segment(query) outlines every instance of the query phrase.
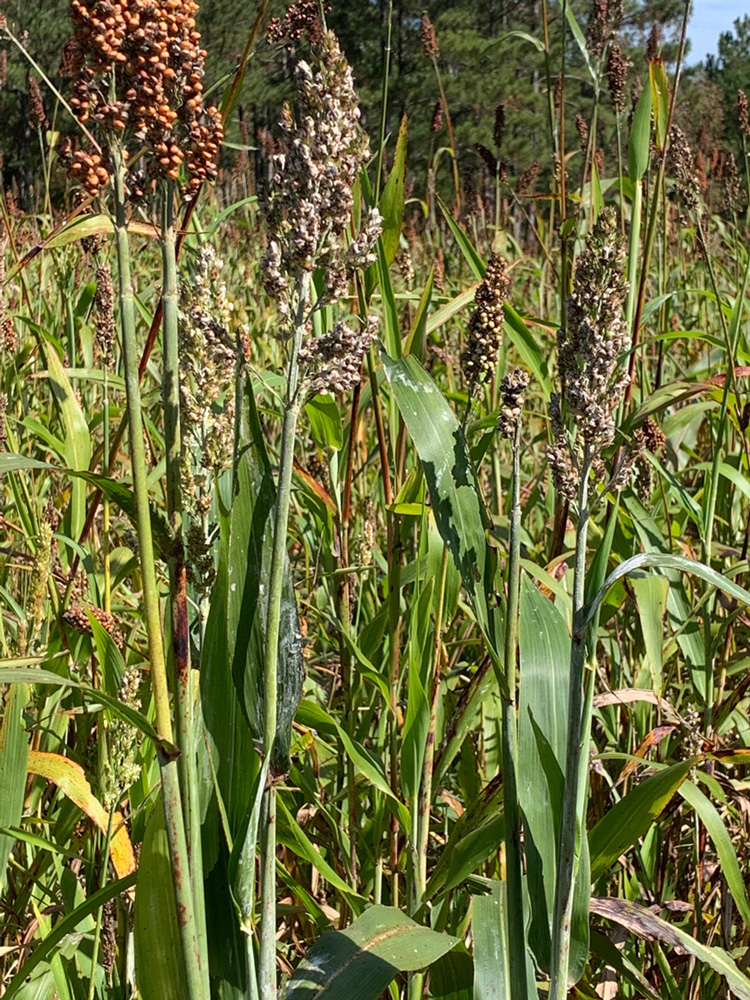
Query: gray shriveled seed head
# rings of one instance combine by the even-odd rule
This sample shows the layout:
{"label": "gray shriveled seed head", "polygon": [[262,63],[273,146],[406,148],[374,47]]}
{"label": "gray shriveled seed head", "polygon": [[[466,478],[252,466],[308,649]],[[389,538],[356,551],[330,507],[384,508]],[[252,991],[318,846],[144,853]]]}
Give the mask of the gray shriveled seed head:
{"label": "gray shriveled seed head", "polygon": [[369,155],[369,139],[360,126],[359,102],[349,66],[333,33],[328,31],[311,47],[319,64],[316,70],[303,60],[295,68],[296,99],[294,105],[285,105],[280,124],[281,131],[270,189],[264,194],[268,242],[262,265],[266,290],[286,320],[295,315],[295,284],[300,273],[318,268],[327,269],[326,302],[332,302],[344,296],[353,271],[374,261],[373,248],[383,227],[377,209],[371,210],[358,235],[348,248],[344,246],[346,228],[351,220],[355,182]]}
{"label": "gray shriveled seed head", "polygon": [[500,385],[500,389],[502,406],[498,420],[498,429],[501,435],[506,438],[513,438],[520,421],[522,412],[524,395],[530,380],[530,376],[526,370],[517,367],[504,376]]}
{"label": "gray shriveled seed head", "polygon": [[[300,277],[318,268],[325,270],[324,291],[316,306],[335,303],[346,296],[354,273],[375,261],[374,249],[383,226],[377,208],[367,213],[355,238],[347,243],[347,230],[353,218],[355,183],[370,154],[368,137],[361,128],[359,102],[349,66],[332,31],[325,33],[311,45],[316,68],[301,60],[295,70],[296,100],[284,108],[271,185],[265,196],[267,236],[267,249],[261,263],[266,291],[275,302],[282,319],[281,338],[287,338],[299,309]],[[343,392],[358,380],[363,356],[375,336],[374,322],[369,321],[354,329],[341,323],[319,340],[307,335],[299,359],[303,381],[312,392]]]}
{"label": "gray shriveled seed head", "polygon": [[[625,247],[618,233],[616,212],[608,207],[600,215],[577,262],[572,294],[568,303],[567,326],[558,331],[558,366],[562,392],[551,395],[550,412],[554,442],[547,452],[556,489],[571,499],[575,499],[580,471],[588,461],[595,465],[603,450],[613,443],[615,431],[615,413],[628,381],[627,371],[618,362],[618,358],[630,345],[629,333],[623,315],[623,308],[628,286],[624,277]],[[575,432],[572,436],[566,426],[566,416],[571,417]]]}

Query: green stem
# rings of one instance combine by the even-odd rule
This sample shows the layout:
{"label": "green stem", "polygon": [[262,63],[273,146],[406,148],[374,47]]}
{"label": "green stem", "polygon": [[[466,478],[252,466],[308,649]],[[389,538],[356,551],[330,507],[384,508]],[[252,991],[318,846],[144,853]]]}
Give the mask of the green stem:
{"label": "green stem", "polygon": [[163,356],[163,394],[165,435],[167,511],[174,538],[174,547],[169,563],[171,608],[171,635],[176,684],[176,700],[177,742],[181,751],[178,766],[184,812],[196,922],[195,930],[201,955],[201,967],[208,972],[208,954],[199,809],[197,798],[196,752],[194,742],[194,726],[189,644],[189,616],[187,596],[187,569],[184,556],[181,475],[181,429],[180,425],[178,292],[174,206],[174,183],[169,181],[163,193],[161,246],[163,270],[162,310]]}
{"label": "green stem", "polygon": [[[264,661],[264,709],[263,754],[270,761],[276,736],[277,710],[278,655],[283,577],[287,550],[287,533],[291,494],[296,427],[301,405],[298,358],[302,343],[311,276],[306,270],[298,279],[298,308],[288,366],[274,523],[274,537],[270,573]],[[269,769],[268,782],[264,793],[260,899],[261,903],[259,977],[259,991],[264,1000],[274,1000],[277,991],[276,982],[276,794],[273,772]]]}
{"label": "green stem", "polygon": [[461,203],[460,194],[460,184],[457,160],[457,152],[451,118],[439,68],[437,57],[433,56],[432,60],[442,104],[447,128],[452,155],[453,174],[455,193],[455,207],[457,217],[460,212]]}
{"label": "green stem", "polygon": [[382,168],[387,122],[387,106],[389,81],[392,29],[392,22],[393,0],[389,0],[388,7],[386,41],[384,49],[382,86],[381,91],[381,108],[379,142],[376,161],[375,178],[375,205],[379,203],[382,178]]}
{"label": "green stem", "polygon": [[[96,974],[98,963],[104,906],[98,908],[93,943],[91,963],[91,977],[88,990],[87,1000],[94,1000],[96,992]],[[114,801],[110,804],[107,829],[102,856],[102,869],[100,879],[99,890],[104,889],[107,883],[110,847],[112,832],[113,817],[117,803]]]}
{"label": "green stem", "polygon": [[[121,150],[113,150],[115,198],[115,233],[118,261],[120,310],[130,449],[146,630],[157,731],[168,743],[173,741],[173,733],[161,621],[161,613],[152,539],[148,493],[148,481],[139,382],[134,299],[129,243],[126,225],[125,168]],[[165,754],[160,754],[164,810],[179,918],[179,924],[189,1000],[202,1000],[206,995],[207,970],[202,970],[196,942],[193,896],[189,878],[189,862],[178,782],[176,762]]]}
{"label": "green stem", "polygon": [[524,928],[524,900],[522,876],[521,823],[518,799],[517,776],[518,742],[516,695],[520,582],[520,544],[521,524],[520,479],[521,423],[520,417],[516,424],[512,454],[512,472],[508,570],[508,589],[506,609],[504,661],[505,670],[504,687],[501,691],[502,711],[502,747],[503,789],[508,908],[510,914],[508,950],[512,997],[521,999],[528,997],[527,962]]}
{"label": "green stem", "polygon": [[[588,501],[588,481],[591,464],[590,452],[587,445],[580,471],[578,494],[578,523],[576,541],[574,579],[573,624],[569,678],[568,730],[564,792],[557,867],[552,935],[552,962],[549,1000],[565,1000],[567,995],[572,925],[572,911],[577,862],[577,844],[579,840],[580,798],[587,783],[581,781],[581,762],[587,760],[589,733],[584,731],[584,701],[583,680],[586,652],[586,630],[580,631],[577,626],[578,619],[584,607],[584,594],[586,563],[586,548],[589,516]],[[586,835],[581,829],[580,836]]]}

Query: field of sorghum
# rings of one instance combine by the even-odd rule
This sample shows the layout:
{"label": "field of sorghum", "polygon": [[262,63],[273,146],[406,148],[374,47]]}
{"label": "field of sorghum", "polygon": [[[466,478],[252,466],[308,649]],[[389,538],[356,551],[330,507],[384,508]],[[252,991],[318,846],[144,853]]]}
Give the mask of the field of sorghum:
{"label": "field of sorghum", "polygon": [[[22,1000],[118,1000],[462,998],[750,998],[749,629],[750,449],[748,196],[732,156],[718,153],[706,171],[674,121],[682,56],[667,70],[655,45],[641,92],[627,98],[615,3],[597,6],[585,37],[571,13],[555,22],[560,37],[547,44],[552,175],[509,182],[502,159],[505,108],[494,116],[495,151],[478,150],[491,182],[472,196],[454,168],[420,192],[408,173],[406,120],[397,135],[364,135],[352,72],[317,3],[296,2],[283,19],[257,20],[235,78],[209,100],[194,0],[70,0],[74,33],[62,56],[68,87],[61,92],[35,63],[29,112],[41,142],[37,209],[29,213],[2,194],[0,341],[0,996]],[[280,112],[266,181],[253,188],[242,169],[217,187],[220,149],[247,62],[261,44],[292,52],[294,97]],[[597,152],[597,114],[565,139],[565,66],[575,47],[617,123],[606,175]],[[75,139],[61,139],[46,120],[49,105],[78,123]],[[437,71],[438,106],[456,165],[449,106]],[[743,93],[736,105],[745,166],[750,127]],[[435,28],[422,19],[424,53],[438,69]],[[25,48],[3,20],[4,41]]]}

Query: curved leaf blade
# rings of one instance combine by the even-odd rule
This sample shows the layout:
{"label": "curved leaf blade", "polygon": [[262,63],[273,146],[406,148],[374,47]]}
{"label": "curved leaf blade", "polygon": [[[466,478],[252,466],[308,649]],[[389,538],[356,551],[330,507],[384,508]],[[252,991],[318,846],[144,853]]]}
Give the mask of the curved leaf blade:
{"label": "curved leaf blade", "polygon": [[395,908],[377,905],[369,908],[344,931],[327,931],[316,943],[294,972],[288,984],[286,994],[287,1000],[362,1000],[375,1000],[388,986],[399,972],[413,971],[427,967],[445,954],[458,943],[458,939],[419,925]]}

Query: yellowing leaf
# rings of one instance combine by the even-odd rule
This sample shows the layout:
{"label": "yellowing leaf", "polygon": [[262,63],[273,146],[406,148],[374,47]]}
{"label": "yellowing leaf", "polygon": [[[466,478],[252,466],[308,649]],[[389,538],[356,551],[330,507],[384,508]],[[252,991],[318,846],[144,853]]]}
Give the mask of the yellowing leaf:
{"label": "yellowing leaf", "polygon": [[[55,754],[31,750],[28,757],[27,769],[29,773],[39,776],[53,783],[93,821],[106,836],[109,823],[108,813],[92,792],[83,770],[77,763],[68,758]],[[128,831],[121,813],[114,812],[110,845],[110,856],[118,878],[123,878],[135,870],[136,862]]]}

